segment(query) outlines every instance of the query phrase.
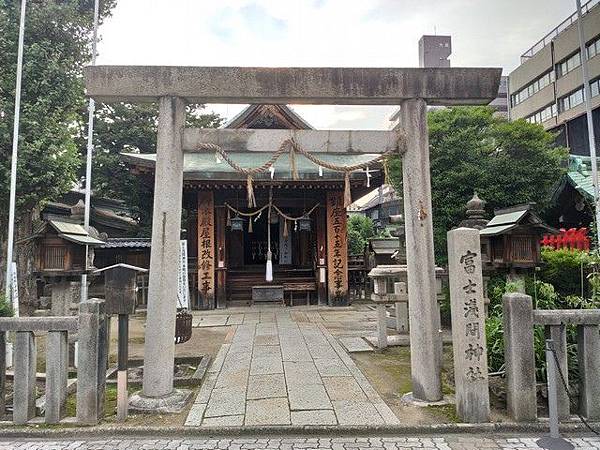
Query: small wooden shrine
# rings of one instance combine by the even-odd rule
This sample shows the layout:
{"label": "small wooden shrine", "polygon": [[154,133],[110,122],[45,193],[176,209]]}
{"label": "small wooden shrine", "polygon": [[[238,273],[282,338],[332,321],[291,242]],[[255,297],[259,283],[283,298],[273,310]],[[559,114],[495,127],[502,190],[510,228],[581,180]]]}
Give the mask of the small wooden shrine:
{"label": "small wooden shrine", "polygon": [[[335,135],[328,141],[311,143],[314,147],[299,143],[298,131],[310,136],[311,126],[286,105],[250,105],[220,130],[202,131],[203,135],[195,139],[203,143],[184,153],[183,179],[184,183],[183,205],[188,241],[188,260],[192,307],[204,309],[249,304],[257,287],[276,286],[281,288],[286,299],[295,298],[315,304],[344,305],[348,303],[348,265],[346,227],[346,206],[383,182],[382,162],[386,149],[369,147],[359,140],[352,141],[351,132],[339,132],[341,137],[349,136],[343,143]],[[124,153],[122,158],[151,183],[157,155]],[[278,148],[269,148],[253,130],[280,130],[283,144]],[[397,151],[398,142],[392,142],[389,147]],[[191,146],[191,137],[184,146]],[[246,141],[241,143],[240,132]]]}
{"label": "small wooden shrine", "polygon": [[[43,227],[34,237],[37,242],[34,272],[46,278],[63,277],[78,277],[83,273],[93,270],[93,248],[104,243],[99,237],[88,233],[83,226],[76,223],[54,220],[48,220]],[[88,256],[89,262],[86,266],[86,246],[91,247]]]}
{"label": "small wooden shrine", "polygon": [[542,220],[533,210],[534,204],[530,203],[496,210],[494,216],[480,232],[482,251],[482,261],[486,269],[528,269],[537,266],[540,262],[540,241],[545,233],[557,233],[554,229],[545,224]]}

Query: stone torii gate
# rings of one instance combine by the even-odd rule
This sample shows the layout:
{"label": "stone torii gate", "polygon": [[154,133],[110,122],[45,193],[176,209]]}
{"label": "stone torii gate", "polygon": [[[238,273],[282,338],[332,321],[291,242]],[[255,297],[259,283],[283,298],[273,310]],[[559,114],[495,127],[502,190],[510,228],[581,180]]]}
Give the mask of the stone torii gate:
{"label": "stone torii gate", "polygon": [[396,105],[400,106],[400,129],[405,133],[406,149],[402,156],[409,304],[412,385],[414,397],[424,401],[438,401],[442,399],[439,352],[441,347],[436,299],[428,136],[426,117],[426,105],[486,105],[497,96],[502,69],[490,68],[283,68],[203,67],[94,66],[85,69],[87,95],[98,101],[159,102],[159,114],[152,239],[143,385],[143,391],[137,402],[148,409],[169,411],[186,396],[173,387],[174,345],[178,255],[182,198],[185,107],[187,103]]}

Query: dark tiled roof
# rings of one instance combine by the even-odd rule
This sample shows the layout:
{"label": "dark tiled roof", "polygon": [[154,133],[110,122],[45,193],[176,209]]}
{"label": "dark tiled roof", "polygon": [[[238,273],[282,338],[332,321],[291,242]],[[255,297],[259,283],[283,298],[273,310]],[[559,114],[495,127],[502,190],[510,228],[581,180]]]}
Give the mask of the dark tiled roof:
{"label": "dark tiled roof", "polygon": [[102,249],[115,248],[151,248],[151,238],[108,238],[106,243],[98,247]]}

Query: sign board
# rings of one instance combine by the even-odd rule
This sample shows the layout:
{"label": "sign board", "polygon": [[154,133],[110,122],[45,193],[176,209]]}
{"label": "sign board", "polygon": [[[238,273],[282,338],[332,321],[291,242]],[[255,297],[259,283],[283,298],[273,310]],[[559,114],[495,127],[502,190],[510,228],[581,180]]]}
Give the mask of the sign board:
{"label": "sign board", "polygon": [[285,224],[286,219],[282,218],[279,221],[279,259],[278,261],[280,265],[292,265],[292,241],[291,232],[288,231],[287,236],[284,236]]}
{"label": "sign board", "polygon": [[19,295],[18,288],[17,267],[16,262],[12,262],[11,265],[10,275],[11,275],[10,281],[11,285],[11,298],[14,316],[19,318]]}
{"label": "sign board", "polygon": [[339,192],[327,191],[327,251],[329,304],[332,306],[343,306],[348,304],[348,284],[347,229],[347,213],[344,205],[343,192]]}
{"label": "sign board", "polygon": [[189,309],[189,291],[188,268],[187,240],[180,240],[180,259],[179,263],[178,286],[178,308],[182,308]]}
{"label": "sign board", "polygon": [[214,199],[212,191],[198,191],[198,234],[197,238],[198,246],[198,290],[200,298],[200,304],[202,308],[211,308],[214,303],[215,275],[215,226]]}

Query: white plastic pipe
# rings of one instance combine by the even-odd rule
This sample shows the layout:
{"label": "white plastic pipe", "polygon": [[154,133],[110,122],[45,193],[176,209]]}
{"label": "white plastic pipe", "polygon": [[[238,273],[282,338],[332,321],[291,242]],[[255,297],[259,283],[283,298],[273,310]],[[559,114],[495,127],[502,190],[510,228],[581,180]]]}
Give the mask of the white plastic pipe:
{"label": "white plastic pipe", "polygon": [[26,8],[26,0],[22,0],[21,4],[18,49],[17,70],[16,77],[15,100],[13,134],[11,168],[8,231],[7,256],[6,262],[5,297],[7,301],[10,299],[11,287],[11,271],[13,259],[15,218],[16,192],[17,167],[20,115],[21,91],[22,77],[23,55],[25,24]]}
{"label": "white plastic pipe", "polygon": [[[93,147],[94,116],[95,112],[95,103],[94,99],[90,98],[88,108],[88,129],[87,144],[86,167],[86,174],[84,220],[84,227],[89,233],[90,219],[91,195],[92,184],[91,186]],[[99,0],[95,0],[94,11],[93,39],[92,48],[92,58],[91,65],[94,66],[96,62],[98,26],[99,16]],[[81,302],[86,301],[88,296],[87,273],[84,273],[81,277]],[[85,259],[85,269],[87,272],[88,266],[88,262],[89,248],[86,244]]]}

